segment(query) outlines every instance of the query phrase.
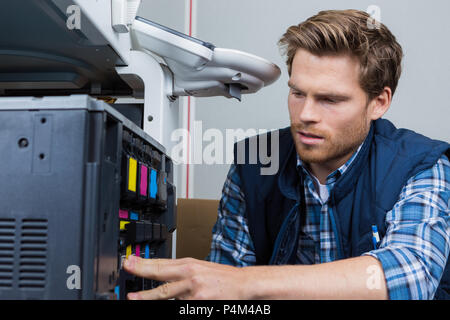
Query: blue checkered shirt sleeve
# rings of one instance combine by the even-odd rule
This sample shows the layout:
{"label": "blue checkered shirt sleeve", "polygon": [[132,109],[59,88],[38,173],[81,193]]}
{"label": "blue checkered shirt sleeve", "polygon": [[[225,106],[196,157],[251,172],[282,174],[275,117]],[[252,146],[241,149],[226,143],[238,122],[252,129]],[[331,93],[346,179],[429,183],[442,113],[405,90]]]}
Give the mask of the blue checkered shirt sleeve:
{"label": "blue checkered shirt sleeve", "polygon": [[402,190],[398,201],[386,216],[387,231],[380,244],[379,248],[364,254],[375,257],[381,262],[385,276],[390,299],[432,299],[438,286],[449,255],[450,247],[450,164],[446,157],[442,156],[432,168],[425,170],[410,178]]}
{"label": "blue checkered shirt sleeve", "polygon": [[235,165],[231,164],[222,192],[222,197],[219,203],[218,213],[218,217],[212,231],[212,240],[210,253],[205,259],[212,262],[242,267],[245,266],[255,265],[256,261],[255,252],[249,233],[247,220],[245,217],[245,204],[244,195],[240,188],[240,177]]}

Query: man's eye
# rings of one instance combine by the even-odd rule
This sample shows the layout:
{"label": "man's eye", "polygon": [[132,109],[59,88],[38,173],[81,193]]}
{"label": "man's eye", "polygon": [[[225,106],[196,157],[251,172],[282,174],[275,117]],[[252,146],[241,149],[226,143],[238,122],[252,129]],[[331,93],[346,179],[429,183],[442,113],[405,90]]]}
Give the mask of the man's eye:
{"label": "man's eye", "polygon": [[338,102],[332,99],[326,98],[322,100],[325,101],[323,102],[330,104],[334,104]]}
{"label": "man's eye", "polygon": [[293,95],[297,97],[303,97],[304,96],[303,93],[297,92],[293,92]]}

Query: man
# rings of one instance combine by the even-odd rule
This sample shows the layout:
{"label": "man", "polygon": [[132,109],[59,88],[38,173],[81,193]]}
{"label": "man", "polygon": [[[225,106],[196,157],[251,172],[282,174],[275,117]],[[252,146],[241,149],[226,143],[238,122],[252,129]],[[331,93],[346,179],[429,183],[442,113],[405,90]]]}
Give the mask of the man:
{"label": "man", "polygon": [[[286,50],[290,89],[288,103],[291,127],[279,130],[279,151],[281,166],[276,175],[266,176],[260,174],[261,164],[232,164],[224,187],[208,262],[191,259],[167,260],[163,259],[147,260],[131,257],[125,262],[125,269],[137,275],[167,282],[156,289],[130,294],[129,299],[353,299],[418,299],[449,298],[450,274],[447,262],[450,248],[450,214],[449,210],[450,182],[449,144],[431,139],[405,129],[397,129],[388,121],[381,118],[389,108],[401,73],[402,48],[385,25],[374,28],[367,13],[354,10],[321,12],[297,26],[290,27],[279,42]],[[248,151],[248,139],[243,142]]]}

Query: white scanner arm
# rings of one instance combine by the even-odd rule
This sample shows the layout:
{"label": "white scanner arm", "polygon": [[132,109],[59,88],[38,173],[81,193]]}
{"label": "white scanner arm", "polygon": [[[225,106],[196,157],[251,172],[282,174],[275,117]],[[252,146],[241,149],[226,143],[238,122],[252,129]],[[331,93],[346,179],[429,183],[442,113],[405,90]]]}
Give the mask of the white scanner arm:
{"label": "white scanner arm", "polygon": [[237,50],[218,48],[211,44],[204,42],[140,17],[136,17],[131,28],[131,32],[134,50],[149,51],[162,58],[173,74],[173,89],[169,96],[183,96],[190,95],[198,97],[202,97],[222,95],[229,98],[233,97],[240,100],[241,94],[253,93],[277,80],[281,73],[279,68],[274,64],[257,56]]}

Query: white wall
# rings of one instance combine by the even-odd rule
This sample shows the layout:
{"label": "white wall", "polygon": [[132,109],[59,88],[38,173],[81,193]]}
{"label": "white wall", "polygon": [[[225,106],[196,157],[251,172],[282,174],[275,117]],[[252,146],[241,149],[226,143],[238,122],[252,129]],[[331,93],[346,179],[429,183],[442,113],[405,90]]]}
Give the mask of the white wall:
{"label": "white wall", "polygon": [[[433,138],[450,141],[450,131],[448,123],[450,118],[450,45],[449,41],[450,23],[448,16],[450,9],[450,1],[446,0],[423,1],[399,0],[394,1],[384,0],[342,0],[338,1],[328,0],[307,1],[291,0],[264,1],[258,0],[193,0],[196,5],[195,12],[196,37],[214,44],[218,47],[233,48],[255,54],[272,61],[279,65],[282,70],[282,76],[275,84],[263,89],[259,93],[243,97],[241,102],[220,97],[195,99],[195,119],[202,121],[204,131],[209,128],[217,128],[224,132],[228,128],[256,129],[263,128],[269,129],[289,126],[287,106],[287,82],[288,78],[283,58],[278,51],[277,41],[289,26],[300,22],[322,10],[351,8],[365,10],[371,5],[378,5],[381,10],[381,20],[394,34],[404,50],[403,73],[390,110],[385,116],[398,127],[406,127]],[[229,165],[195,165],[193,171],[193,194],[195,198],[219,199]],[[144,4],[142,9],[149,18],[183,32],[186,25],[185,5],[188,1],[174,0],[143,0]]]}

